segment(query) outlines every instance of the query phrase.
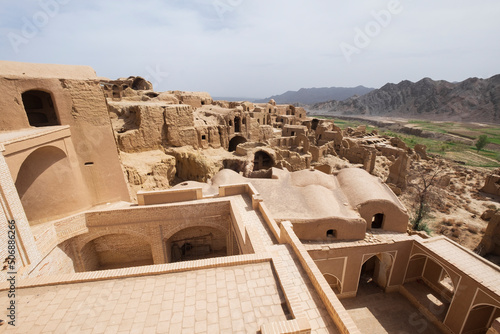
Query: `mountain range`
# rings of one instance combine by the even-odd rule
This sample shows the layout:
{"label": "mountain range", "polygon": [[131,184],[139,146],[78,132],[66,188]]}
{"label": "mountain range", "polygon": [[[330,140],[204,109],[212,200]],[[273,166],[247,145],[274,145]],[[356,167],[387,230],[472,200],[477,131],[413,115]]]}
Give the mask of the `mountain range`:
{"label": "mountain range", "polygon": [[329,112],[346,115],[383,116],[394,116],[418,118],[427,118],[439,120],[485,122],[500,123],[500,75],[496,75],[488,79],[470,78],[458,83],[451,83],[443,80],[435,81],[429,78],[425,78],[415,83],[406,80],[397,84],[389,83],[378,89],[373,90],[362,96],[354,96],[345,100],[333,100],[314,104],[310,107],[311,111]]}
{"label": "mountain range", "polygon": [[282,94],[273,96],[263,99],[257,99],[252,102],[258,103],[265,103],[272,99],[273,99],[279,104],[299,104],[310,105],[321,102],[333,100],[337,100],[341,101],[356,95],[363,95],[375,89],[361,86],[347,88],[347,87],[302,88],[297,91],[288,91]]}

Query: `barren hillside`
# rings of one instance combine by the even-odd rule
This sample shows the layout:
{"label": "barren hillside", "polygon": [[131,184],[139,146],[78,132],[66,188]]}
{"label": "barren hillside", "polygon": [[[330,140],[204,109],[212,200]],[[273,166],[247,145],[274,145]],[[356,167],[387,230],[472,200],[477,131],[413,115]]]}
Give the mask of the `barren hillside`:
{"label": "barren hillside", "polygon": [[425,78],[415,83],[408,81],[403,81],[397,84],[389,83],[380,88],[362,96],[355,96],[343,101],[334,100],[313,105],[311,109],[315,111],[331,112],[348,115],[360,115],[401,116],[415,118],[423,118],[439,120],[458,121],[500,122],[500,74],[487,79],[470,78],[460,83],[452,83],[445,81],[435,81],[429,78]]}

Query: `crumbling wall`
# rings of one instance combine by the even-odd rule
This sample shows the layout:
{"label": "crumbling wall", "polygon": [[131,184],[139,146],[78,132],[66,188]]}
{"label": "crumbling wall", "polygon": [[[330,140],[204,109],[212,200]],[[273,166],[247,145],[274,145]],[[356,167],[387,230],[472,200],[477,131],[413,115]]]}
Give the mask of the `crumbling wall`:
{"label": "crumbling wall", "polygon": [[491,174],[486,177],[485,183],[483,187],[479,190],[486,193],[498,196],[500,196],[500,169],[495,169]]}
{"label": "crumbling wall", "polygon": [[149,150],[160,149],[166,140],[166,128],[164,125],[164,115],[165,107],[161,105],[135,104],[116,102],[109,102],[109,108],[113,126],[116,136],[118,146],[121,151],[126,152],[140,152]]}
{"label": "crumbling wall", "polygon": [[197,148],[198,144],[197,132],[194,126],[193,111],[192,107],[187,105],[170,105],[164,107],[164,118],[166,130],[167,144],[169,146],[179,147],[188,145]]}
{"label": "crumbling wall", "polygon": [[497,255],[500,256],[500,212],[493,215],[488,223],[488,225],[482,240],[476,248],[476,252],[483,256],[489,254]]}
{"label": "crumbling wall", "polygon": [[135,201],[137,191],[142,190],[146,190],[168,189],[174,182],[176,171],[176,161],[174,156],[165,154],[163,151],[157,150],[152,151],[147,151],[139,153],[127,153],[123,152],[120,154],[125,175],[129,185],[131,196]]}
{"label": "crumbling wall", "polygon": [[309,168],[311,163],[312,158],[311,154],[302,154],[290,150],[275,148],[276,154],[276,166],[281,168],[285,168],[291,171],[297,171]]}
{"label": "crumbling wall", "polygon": [[172,91],[168,93],[175,95],[177,99],[183,103],[188,105],[194,108],[198,108],[204,105],[209,105],[213,103],[213,100],[209,93],[203,92],[196,92],[176,91]]}
{"label": "crumbling wall", "polygon": [[210,179],[220,170],[224,167],[222,161],[214,161],[203,155],[201,152],[188,147],[179,148],[167,149],[167,153],[174,156],[176,160],[176,176],[183,180],[190,180],[194,181],[205,182]]}

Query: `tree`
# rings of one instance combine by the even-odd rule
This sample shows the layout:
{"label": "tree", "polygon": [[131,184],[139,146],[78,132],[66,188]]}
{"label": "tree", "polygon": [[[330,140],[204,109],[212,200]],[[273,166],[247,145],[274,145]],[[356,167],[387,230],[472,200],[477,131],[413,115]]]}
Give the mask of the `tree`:
{"label": "tree", "polygon": [[488,143],[489,142],[488,139],[487,135],[480,135],[478,139],[475,144],[475,145],[477,149],[478,154],[479,152],[479,151],[485,147]]}
{"label": "tree", "polygon": [[412,227],[415,230],[420,231],[424,230],[427,231],[427,225],[423,222],[429,212],[429,208],[427,204],[427,198],[430,190],[435,184],[437,180],[437,176],[442,172],[441,168],[437,167],[433,172],[425,171],[419,171],[417,177],[408,185],[417,191],[417,207],[413,219],[411,219]]}

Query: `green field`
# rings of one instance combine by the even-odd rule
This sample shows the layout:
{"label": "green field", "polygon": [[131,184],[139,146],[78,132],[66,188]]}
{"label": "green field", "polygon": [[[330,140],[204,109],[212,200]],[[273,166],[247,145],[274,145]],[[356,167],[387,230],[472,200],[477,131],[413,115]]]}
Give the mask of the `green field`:
{"label": "green field", "polygon": [[500,126],[477,124],[458,123],[448,122],[435,122],[420,120],[411,120],[407,123],[416,125],[417,127],[427,131],[450,134],[473,140],[476,140],[480,135],[484,134],[488,136],[490,143],[500,145]]}

